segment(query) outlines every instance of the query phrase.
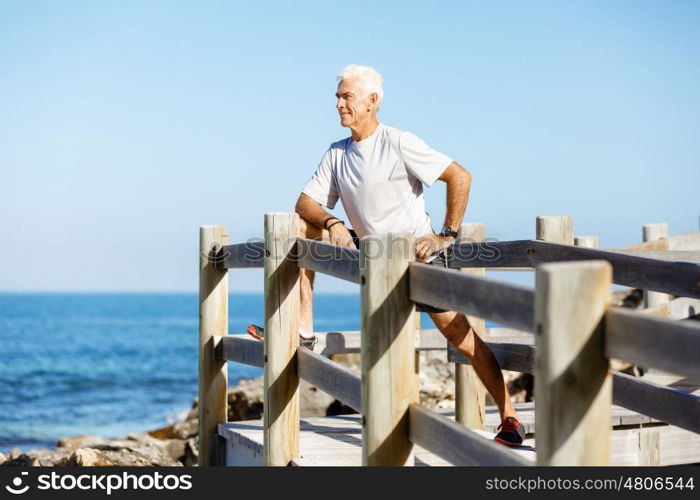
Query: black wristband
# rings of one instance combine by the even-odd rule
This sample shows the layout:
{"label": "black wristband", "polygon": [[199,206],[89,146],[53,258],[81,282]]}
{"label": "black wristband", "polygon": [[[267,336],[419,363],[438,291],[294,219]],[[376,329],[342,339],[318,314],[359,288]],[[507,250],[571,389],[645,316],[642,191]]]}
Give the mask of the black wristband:
{"label": "black wristband", "polygon": [[324,229],[328,229],[327,223],[330,221],[335,220],[341,220],[336,217],[332,216],[331,216],[324,221],[323,225]]}
{"label": "black wristband", "polygon": [[337,224],[343,224],[345,223],[341,220],[339,219],[335,222],[331,224],[327,227],[327,230],[330,230],[330,228]]}

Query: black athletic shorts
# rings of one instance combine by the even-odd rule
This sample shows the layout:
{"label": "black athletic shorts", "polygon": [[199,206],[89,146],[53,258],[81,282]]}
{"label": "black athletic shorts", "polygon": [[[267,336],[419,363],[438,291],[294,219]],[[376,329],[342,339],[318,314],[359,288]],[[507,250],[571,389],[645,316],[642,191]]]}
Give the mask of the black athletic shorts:
{"label": "black athletic shorts", "polygon": [[[416,303],[416,311],[429,313],[434,312],[446,312],[447,310],[434,307],[426,304]],[[436,265],[448,268],[447,257],[444,251],[440,251],[438,255],[434,260],[427,264]],[[352,237],[355,247],[359,250],[359,239],[356,233],[353,229],[348,229]]]}

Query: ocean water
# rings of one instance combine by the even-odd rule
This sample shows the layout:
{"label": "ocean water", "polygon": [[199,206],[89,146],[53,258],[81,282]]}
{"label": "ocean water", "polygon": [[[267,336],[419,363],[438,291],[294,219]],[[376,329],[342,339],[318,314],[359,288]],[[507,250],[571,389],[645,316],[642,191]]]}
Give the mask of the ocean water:
{"label": "ocean water", "polygon": [[[197,392],[198,299],[196,294],[12,294],[0,294],[0,453],[16,447],[25,450],[42,447],[53,447],[57,438],[78,434],[92,434],[113,437],[154,429],[181,419],[189,409]],[[360,330],[359,295],[318,295],[315,299],[315,330]],[[263,296],[254,294],[240,295],[230,296],[229,315],[229,332],[242,334],[249,323],[263,324]],[[234,385],[241,379],[262,375],[262,369],[229,362],[229,384]]]}

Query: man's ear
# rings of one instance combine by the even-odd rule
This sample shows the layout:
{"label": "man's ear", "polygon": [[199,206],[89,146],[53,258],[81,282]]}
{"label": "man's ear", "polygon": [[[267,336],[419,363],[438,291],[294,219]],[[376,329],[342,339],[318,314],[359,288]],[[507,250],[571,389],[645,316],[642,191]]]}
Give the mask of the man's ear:
{"label": "man's ear", "polygon": [[373,92],[369,94],[369,101],[372,105],[372,108],[376,108],[377,106],[378,98],[378,94],[374,92]]}

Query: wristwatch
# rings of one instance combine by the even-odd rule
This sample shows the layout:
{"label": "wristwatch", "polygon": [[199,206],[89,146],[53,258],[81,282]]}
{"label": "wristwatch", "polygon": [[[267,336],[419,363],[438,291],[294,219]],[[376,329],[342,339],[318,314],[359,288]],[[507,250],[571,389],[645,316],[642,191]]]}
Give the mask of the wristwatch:
{"label": "wristwatch", "polygon": [[442,227],[442,229],[438,236],[443,237],[449,237],[456,238],[458,234],[458,232],[454,230],[450,227],[446,225]]}

